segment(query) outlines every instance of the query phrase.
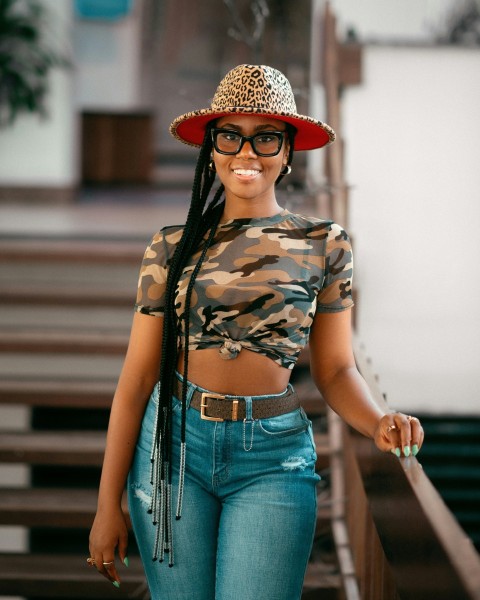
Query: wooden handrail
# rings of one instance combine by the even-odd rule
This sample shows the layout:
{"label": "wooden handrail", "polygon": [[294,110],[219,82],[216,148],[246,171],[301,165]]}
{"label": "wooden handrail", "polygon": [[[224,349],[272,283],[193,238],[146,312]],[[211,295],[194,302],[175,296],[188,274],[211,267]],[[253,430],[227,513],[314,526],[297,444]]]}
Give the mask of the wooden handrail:
{"label": "wooden handrail", "polygon": [[[420,452],[418,457],[399,458],[378,451],[372,441],[352,431],[344,425],[342,450],[344,482],[343,489],[344,498],[337,498],[339,505],[343,505],[350,546],[361,597],[371,600],[452,600],[480,600],[480,558],[471,541],[459,525],[422,469]],[[375,400],[383,404],[383,396],[362,349],[356,344],[355,353],[359,369],[368,382]]]}
{"label": "wooden handrail", "polygon": [[[329,433],[331,444],[333,531],[347,600],[452,600],[480,600],[480,559],[471,541],[459,525],[423,471],[416,457],[400,458],[378,451],[371,441],[350,430],[330,410],[329,415]],[[336,35],[336,20],[328,1],[325,5],[322,35],[323,43],[323,73],[328,121],[337,132],[339,140],[329,151],[327,178],[332,198],[332,213],[335,220],[347,227],[348,197],[343,166],[343,149],[340,112],[339,46]],[[378,404],[385,408],[386,403],[370,364],[357,342],[355,352],[357,365]]]}

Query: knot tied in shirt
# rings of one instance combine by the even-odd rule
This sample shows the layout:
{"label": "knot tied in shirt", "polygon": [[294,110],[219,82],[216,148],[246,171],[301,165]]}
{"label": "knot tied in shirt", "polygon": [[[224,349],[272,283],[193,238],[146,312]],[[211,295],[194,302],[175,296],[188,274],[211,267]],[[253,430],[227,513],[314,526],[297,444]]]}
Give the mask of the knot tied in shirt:
{"label": "knot tied in shirt", "polygon": [[219,350],[219,353],[222,359],[227,360],[235,359],[239,353],[242,349],[242,346],[239,342],[228,340],[227,339]]}

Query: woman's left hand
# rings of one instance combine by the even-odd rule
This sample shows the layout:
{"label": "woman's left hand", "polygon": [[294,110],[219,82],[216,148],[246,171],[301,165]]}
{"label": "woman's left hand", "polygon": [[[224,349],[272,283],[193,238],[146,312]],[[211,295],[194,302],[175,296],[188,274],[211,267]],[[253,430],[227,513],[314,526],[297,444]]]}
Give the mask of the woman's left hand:
{"label": "woman's left hand", "polygon": [[385,414],[380,420],[374,435],[374,441],[378,448],[383,451],[389,451],[393,453],[398,457],[403,456],[407,457],[411,455],[416,456],[422,446],[424,438],[424,431],[418,418],[398,412]]}

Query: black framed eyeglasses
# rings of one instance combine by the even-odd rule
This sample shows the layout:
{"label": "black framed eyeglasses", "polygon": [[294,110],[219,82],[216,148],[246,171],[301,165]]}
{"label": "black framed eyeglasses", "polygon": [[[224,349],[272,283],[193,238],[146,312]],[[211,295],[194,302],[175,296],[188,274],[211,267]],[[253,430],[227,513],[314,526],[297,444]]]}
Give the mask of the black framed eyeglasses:
{"label": "black framed eyeglasses", "polygon": [[251,136],[244,136],[236,131],[222,128],[213,128],[211,131],[213,144],[216,151],[221,154],[228,155],[234,155],[240,152],[244,144],[248,141],[251,145],[253,150],[258,156],[269,157],[277,155],[281,149],[285,133],[284,131],[264,131]]}

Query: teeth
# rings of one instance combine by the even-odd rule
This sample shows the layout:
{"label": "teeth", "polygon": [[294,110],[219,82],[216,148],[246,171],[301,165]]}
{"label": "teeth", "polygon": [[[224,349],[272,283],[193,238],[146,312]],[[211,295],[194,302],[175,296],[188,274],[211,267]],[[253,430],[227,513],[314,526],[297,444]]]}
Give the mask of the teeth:
{"label": "teeth", "polygon": [[256,175],[261,171],[250,169],[234,169],[234,173],[238,175],[252,176]]}

